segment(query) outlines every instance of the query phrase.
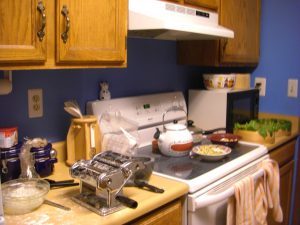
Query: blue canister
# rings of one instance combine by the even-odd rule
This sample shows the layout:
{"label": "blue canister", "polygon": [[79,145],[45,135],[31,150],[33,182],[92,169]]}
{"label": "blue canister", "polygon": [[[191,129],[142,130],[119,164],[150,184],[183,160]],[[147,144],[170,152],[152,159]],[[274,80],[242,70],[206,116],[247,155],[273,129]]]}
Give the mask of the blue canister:
{"label": "blue canister", "polygon": [[19,155],[22,145],[22,142],[19,142],[19,143],[9,148],[0,148],[1,154],[1,163],[0,167],[1,171],[1,183],[14,179],[18,178],[21,172],[20,162]]}
{"label": "blue canister", "polygon": [[33,152],[34,159],[36,172],[42,177],[45,177],[51,175],[54,169],[54,163],[58,162],[57,161],[56,154],[56,150],[52,149],[52,145],[53,144],[49,143],[48,144],[42,147],[32,147],[31,150],[32,154]]}

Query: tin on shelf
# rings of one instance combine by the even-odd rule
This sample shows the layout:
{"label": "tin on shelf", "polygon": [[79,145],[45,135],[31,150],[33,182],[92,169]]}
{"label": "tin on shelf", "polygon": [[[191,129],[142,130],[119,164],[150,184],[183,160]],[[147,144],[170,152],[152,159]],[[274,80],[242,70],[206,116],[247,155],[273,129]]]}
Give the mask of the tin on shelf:
{"label": "tin on shelf", "polygon": [[18,144],[18,134],[17,127],[10,127],[8,128],[0,128],[0,148],[8,148],[12,147],[17,144]]}

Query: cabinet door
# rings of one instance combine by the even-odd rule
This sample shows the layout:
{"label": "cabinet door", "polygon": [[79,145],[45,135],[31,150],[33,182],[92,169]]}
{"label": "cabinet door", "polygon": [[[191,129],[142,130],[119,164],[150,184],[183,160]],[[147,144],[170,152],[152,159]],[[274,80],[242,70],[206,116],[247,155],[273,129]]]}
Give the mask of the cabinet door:
{"label": "cabinet door", "polygon": [[[292,186],[293,180],[293,174],[294,162],[293,160],[281,167],[280,168],[280,199],[283,215],[283,222],[279,224],[287,225],[289,224],[289,217],[291,201]],[[279,223],[274,222],[271,212],[268,215],[268,224],[271,225],[275,225]]]}
{"label": "cabinet door", "polygon": [[259,48],[260,26],[260,0],[221,0],[220,11],[220,24],[228,28],[233,30],[235,35],[233,39],[227,39],[221,41],[220,50],[221,57],[220,58],[220,63],[258,63],[259,59]]}
{"label": "cabinet door", "polygon": [[128,223],[131,225],[181,225],[182,223],[182,208],[181,201],[180,199],[172,202],[146,215],[142,216],[142,218],[138,219],[135,221]]}
{"label": "cabinet door", "polygon": [[218,7],[218,1],[216,0],[185,0],[185,3],[192,5],[193,5],[205,8],[216,10]]}
{"label": "cabinet door", "polygon": [[37,8],[39,3],[44,5],[45,0],[37,1],[39,0],[0,0],[0,63],[25,62],[43,62],[46,58],[46,35],[40,40],[37,33],[42,27],[42,21],[47,21],[42,18],[43,10],[39,11]]}
{"label": "cabinet door", "polygon": [[[57,48],[56,53],[56,61],[59,63],[101,64],[102,63],[108,64],[113,63],[119,64],[125,61],[126,53],[127,16],[127,0],[58,0],[56,7],[57,18],[56,31]],[[65,39],[63,40],[62,35]]]}

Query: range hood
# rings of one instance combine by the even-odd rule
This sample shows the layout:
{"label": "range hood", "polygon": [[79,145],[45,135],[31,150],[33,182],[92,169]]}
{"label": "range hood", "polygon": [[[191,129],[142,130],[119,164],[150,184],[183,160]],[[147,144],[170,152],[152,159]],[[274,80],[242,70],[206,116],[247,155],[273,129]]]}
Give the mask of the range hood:
{"label": "range hood", "polygon": [[215,12],[203,10],[162,1],[156,0],[129,0],[129,20],[128,35],[131,37],[135,37],[150,38],[166,40],[205,40],[225,38],[234,38],[234,31],[218,25],[218,14]]}

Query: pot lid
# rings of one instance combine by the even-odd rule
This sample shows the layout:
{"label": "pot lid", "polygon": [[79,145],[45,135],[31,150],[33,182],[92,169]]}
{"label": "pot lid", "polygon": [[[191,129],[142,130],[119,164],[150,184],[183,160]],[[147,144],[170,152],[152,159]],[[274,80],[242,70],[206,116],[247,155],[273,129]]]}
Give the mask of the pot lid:
{"label": "pot lid", "polygon": [[185,130],[186,128],[187,127],[183,124],[180,124],[174,123],[172,124],[168,124],[165,126],[167,130],[177,131],[181,130]]}

